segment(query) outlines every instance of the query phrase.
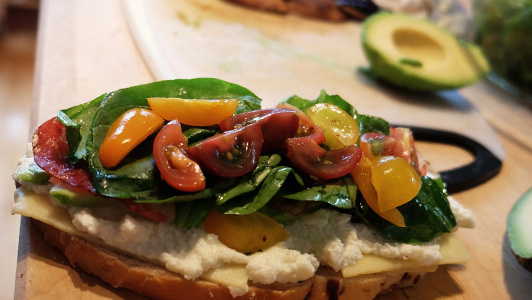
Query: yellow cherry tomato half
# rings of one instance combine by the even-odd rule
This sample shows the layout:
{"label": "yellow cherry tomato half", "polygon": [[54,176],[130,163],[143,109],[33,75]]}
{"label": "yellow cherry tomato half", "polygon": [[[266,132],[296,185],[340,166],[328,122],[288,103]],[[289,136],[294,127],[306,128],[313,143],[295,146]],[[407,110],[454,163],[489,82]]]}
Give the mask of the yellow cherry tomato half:
{"label": "yellow cherry tomato half", "polygon": [[204,231],[218,235],[220,241],[227,246],[242,253],[253,253],[267,248],[286,239],[289,235],[278,222],[271,218],[263,214],[256,212],[246,215],[223,214],[213,209],[207,216],[203,224]]}
{"label": "yellow cherry tomato half", "polygon": [[101,162],[105,168],[109,169],[119,164],[124,158],[130,152],[149,136],[162,127],[164,120],[152,111],[142,108],[136,108],[127,111],[114,121],[111,125],[102,144],[99,149],[99,157]]}
{"label": "yellow cherry tomato half", "polygon": [[180,123],[195,126],[208,126],[218,124],[223,120],[233,115],[238,105],[238,100],[234,99],[221,99],[217,100],[195,99],[169,98],[148,98],[148,104],[152,110],[166,120],[172,120],[177,119]]}
{"label": "yellow cherry tomato half", "polygon": [[381,211],[386,211],[397,207],[408,202],[417,195],[421,187],[421,181],[419,176],[410,164],[402,158],[393,156],[381,156],[373,159],[371,169],[371,181],[376,191],[378,197],[379,207]]}
{"label": "yellow cherry tomato half", "polygon": [[376,191],[371,181],[372,173],[372,162],[370,159],[363,155],[360,161],[351,173],[351,174],[355,181],[364,198],[372,210],[384,219],[399,227],[406,227],[405,223],[404,218],[397,208],[384,211],[380,209]]}
{"label": "yellow cherry tomato half", "polygon": [[313,123],[320,127],[324,132],[326,137],[325,144],[331,148],[332,150],[355,144],[359,137],[359,130],[358,125],[355,119],[336,105],[328,103],[319,103],[314,105],[307,110],[307,115]]}

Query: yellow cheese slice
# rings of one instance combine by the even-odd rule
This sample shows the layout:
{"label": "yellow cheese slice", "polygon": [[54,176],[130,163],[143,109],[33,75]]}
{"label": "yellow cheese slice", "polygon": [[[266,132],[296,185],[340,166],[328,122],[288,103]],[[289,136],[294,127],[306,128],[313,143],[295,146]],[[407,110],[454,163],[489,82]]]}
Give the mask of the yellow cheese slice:
{"label": "yellow cheese slice", "polygon": [[239,288],[243,289],[247,289],[248,277],[247,271],[245,266],[236,264],[225,264],[220,267],[213,269],[207,271],[201,275],[201,278],[209,281],[221,284],[227,286]]}
{"label": "yellow cheese slice", "polygon": [[438,242],[440,246],[440,252],[442,255],[442,259],[437,264],[429,266],[425,266],[415,261],[393,258],[388,258],[370,254],[364,254],[363,258],[359,260],[354,264],[346,267],[341,270],[342,274],[345,278],[365,274],[370,274],[382,272],[431,272],[435,271],[438,265],[451,264],[463,264],[470,260],[470,255],[453,232],[441,236]]}
{"label": "yellow cheese slice", "polygon": [[15,213],[41,221],[69,234],[75,235],[93,242],[93,241],[98,241],[98,245],[104,243],[99,239],[89,235],[77,229],[72,223],[72,218],[66,209],[58,206],[54,206],[49,198],[45,195],[36,193],[23,187],[19,187],[15,192],[15,203],[12,207],[12,213]]}

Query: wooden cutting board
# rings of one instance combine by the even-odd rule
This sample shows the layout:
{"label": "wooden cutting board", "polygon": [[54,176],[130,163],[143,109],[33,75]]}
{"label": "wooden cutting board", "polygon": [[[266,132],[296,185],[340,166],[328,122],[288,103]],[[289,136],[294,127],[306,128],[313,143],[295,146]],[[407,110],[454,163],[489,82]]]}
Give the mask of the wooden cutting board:
{"label": "wooden cutting board", "polygon": [[[518,266],[512,256],[505,238],[505,218],[514,200],[529,187],[532,167],[532,154],[518,144],[492,130],[475,108],[458,92],[452,92],[428,99],[383,87],[366,79],[355,72],[357,64],[351,62],[348,66],[334,67],[350,78],[337,83],[324,81],[316,73],[302,85],[286,83],[272,86],[268,78],[258,77],[259,83],[249,82],[243,72],[238,80],[238,72],[226,77],[253,89],[268,105],[293,93],[314,99],[323,87],[330,93],[337,93],[353,103],[362,112],[391,118],[394,122],[443,118],[435,126],[453,125],[467,119],[460,129],[483,136],[480,140],[500,155],[504,157],[503,145],[507,154],[501,173],[486,184],[456,195],[457,199],[473,211],[478,226],[473,230],[459,230],[458,235],[473,257],[467,265],[442,267],[436,273],[430,274],[414,288],[397,291],[391,294],[383,295],[377,299],[529,299],[532,294],[532,275]],[[151,63],[144,63],[150,59],[139,46],[138,39],[130,35],[129,7],[126,2],[104,0],[82,1],[58,0],[43,0],[41,3],[36,74],[31,131],[44,121],[55,115],[57,110],[92,99],[107,91],[160,79]],[[22,218],[15,299],[145,299],[123,289],[114,289],[98,279],[70,266],[62,254],[47,245],[28,219]],[[460,165],[470,160],[470,155],[464,151],[440,145],[422,143],[418,146],[437,171]],[[314,33],[303,31],[304,35],[320,35],[328,28],[353,25],[334,25],[308,20],[318,30]],[[193,73],[201,68],[184,64],[176,76],[209,76],[205,73]],[[403,112],[418,106],[426,108],[431,114],[397,116],[395,112]],[[292,23],[282,23],[294,30],[298,30],[299,18],[287,17]],[[169,11],[179,20],[184,17],[179,11]],[[165,5],[172,5],[188,0],[164,1]],[[360,49],[353,49],[353,59],[359,59]],[[131,5],[144,5],[146,1],[131,1]],[[189,44],[188,47],[200,51],[197,45]],[[185,21],[195,26],[195,18]],[[356,46],[356,42],[345,41],[345,44]],[[280,17],[267,15],[268,21]],[[211,75],[218,74],[214,67]],[[358,85],[358,89],[352,89],[351,85]],[[482,92],[490,92],[482,86]],[[277,94],[277,88],[284,90]]]}

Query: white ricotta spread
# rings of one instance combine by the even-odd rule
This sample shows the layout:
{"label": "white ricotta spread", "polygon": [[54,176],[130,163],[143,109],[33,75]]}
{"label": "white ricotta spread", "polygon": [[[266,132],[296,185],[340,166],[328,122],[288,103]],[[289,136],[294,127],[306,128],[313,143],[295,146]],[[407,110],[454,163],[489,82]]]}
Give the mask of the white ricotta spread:
{"label": "white ricotta spread", "polygon": [[157,223],[146,220],[135,218],[127,214],[119,220],[111,220],[98,217],[98,209],[76,208],[70,208],[69,212],[72,217],[74,226],[78,229],[100,238],[107,244],[137,256],[159,261],[165,265],[167,269],[178,273],[191,280],[196,279],[209,269],[218,267],[225,263],[247,264],[249,259],[246,255],[229,248],[222,244],[214,234],[208,234],[200,228],[188,229],[179,228],[170,223]]}
{"label": "white ricotta spread", "polygon": [[209,269],[218,267],[226,263],[232,263],[245,265],[250,280],[257,283],[269,284],[275,282],[287,283],[300,281],[312,277],[320,264],[328,265],[337,271],[363,257],[366,252],[390,258],[412,259],[424,265],[431,265],[442,259],[437,242],[414,245],[388,241],[363,224],[350,222],[350,216],[333,210],[321,209],[311,214],[305,215],[286,225],[285,229],[290,235],[288,239],[262,252],[258,252],[251,255],[245,255],[227,247],[219,241],[216,235],[206,233],[202,228],[183,229],[167,223],[157,223],[133,217],[127,214],[118,220],[104,219],[105,212],[98,212],[109,208],[88,209],[84,208],[69,208],[75,228],[100,238],[107,244],[132,254],[161,262],[170,270],[181,274],[188,279],[196,279]]}
{"label": "white ricotta spread", "polygon": [[318,259],[314,255],[299,252],[299,251],[287,248],[283,242],[269,248],[262,252],[255,253],[249,256],[249,261],[246,267],[248,274],[250,280],[254,282],[268,284],[276,282],[285,283],[296,282],[308,279],[313,276],[319,265]]}
{"label": "white ricotta spread", "polygon": [[31,169],[35,162],[34,163],[32,144],[28,142],[26,149],[26,153],[20,158],[16,169],[12,176],[14,180],[23,186],[37,193],[47,195],[53,185],[52,184],[44,185],[38,185],[29,183],[22,181],[16,179],[27,170]]}
{"label": "white ricotta spread", "polygon": [[448,200],[450,205],[450,207],[455,217],[457,223],[457,227],[468,228],[474,228],[475,224],[473,216],[470,210],[467,209],[462,206],[462,204],[457,201],[452,197],[448,196]]}

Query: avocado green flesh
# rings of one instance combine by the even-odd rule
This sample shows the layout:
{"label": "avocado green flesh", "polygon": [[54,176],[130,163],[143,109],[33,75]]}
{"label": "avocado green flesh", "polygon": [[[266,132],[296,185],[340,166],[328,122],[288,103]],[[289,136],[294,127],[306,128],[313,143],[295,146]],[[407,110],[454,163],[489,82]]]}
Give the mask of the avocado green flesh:
{"label": "avocado green flesh", "polygon": [[106,198],[105,198],[88,193],[77,193],[71,190],[66,187],[59,185],[55,185],[50,191],[50,195],[56,199],[59,203],[66,206],[87,207],[97,207],[111,205],[117,202]]}
{"label": "avocado green flesh", "polygon": [[450,33],[425,20],[402,15],[384,12],[372,16],[364,22],[362,32],[362,45],[373,72],[382,80],[403,88],[420,91],[433,91],[455,89],[475,82],[483,78],[489,70],[489,65],[479,48],[472,44],[459,41]]}
{"label": "avocado green flesh", "polygon": [[29,183],[39,185],[47,184],[49,180],[50,176],[44,171],[34,162],[34,161],[25,168],[19,168],[15,174],[16,178],[20,181]]}
{"label": "avocado green flesh", "polygon": [[532,271],[532,220],[532,188],[522,196],[516,202],[510,212],[507,219],[507,234],[512,251],[515,255],[521,265],[531,271]]}

